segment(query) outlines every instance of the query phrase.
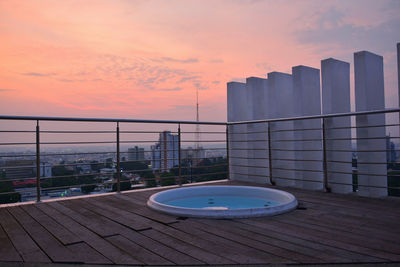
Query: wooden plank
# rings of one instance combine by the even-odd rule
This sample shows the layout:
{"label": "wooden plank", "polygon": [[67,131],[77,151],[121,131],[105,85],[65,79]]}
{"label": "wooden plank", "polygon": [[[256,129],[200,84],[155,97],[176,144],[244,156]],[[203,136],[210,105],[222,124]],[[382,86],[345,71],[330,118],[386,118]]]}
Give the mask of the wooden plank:
{"label": "wooden plank", "polygon": [[[380,240],[386,243],[389,242],[395,246],[400,246],[400,234],[391,232],[391,230],[389,227],[386,231],[382,229],[369,227],[365,225],[360,225],[360,223],[356,221],[349,223],[341,218],[327,214],[315,214],[309,210],[305,211],[304,210],[292,212],[296,214],[295,219],[305,223],[316,225],[335,231],[340,231],[340,232],[353,234],[354,236],[371,239]],[[282,218],[287,215],[281,215]]]}
{"label": "wooden plank", "polygon": [[247,246],[220,236],[209,233],[203,229],[198,228],[187,220],[174,224],[169,225],[174,228],[185,232],[193,235],[199,238],[205,239],[211,242],[216,243],[221,247],[216,253],[223,255],[227,252],[230,252],[231,258],[232,259],[242,264],[251,264],[274,263],[293,263],[293,261],[284,259],[280,257],[275,256],[256,249],[251,248]]}
{"label": "wooden plank", "polygon": [[106,198],[110,200],[110,205],[116,206],[117,205],[124,208],[124,210],[132,212],[139,215],[143,216],[152,220],[167,224],[173,223],[177,222],[177,221],[176,217],[168,215],[163,214],[152,210],[147,207],[143,204],[139,204],[130,198],[126,196],[122,195],[116,195],[114,196],[110,196]]}
{"label": "wooden plank", "polygon": [[73,252],[76,257],[81,261],[87,264],[113,264],[110,260],[106,258],[98,252],[89,246],[84,242],[82,242],[73,244],[67,246],[70,251]]}
{"label": "wooden plank", "polygon": [[368,226],[373,228],[380,229],[393,233],[400,234],[399,220],[391,221],[385,220],[381,220],[374,216],[370,214],[357,212],[357,211],[353,212],[342,208],[327,206],[324,204],[319,204],[308,202],[304,202],[303,206],[307,207],[307,209],[316,210],[320,211],[324,216],[329,215],[327,216],[335,217],[341,220],[348,221],[352,221],[355,225],[364,226]]}
{"label": "wooden plank", "polygon": [[393,261],[400,261],[400,246],[393,243],[389,243],[379,240],[364,237],[359,235],[355,235],[351,233],[339,231],[320,226],[315,224],[305,223],[300,220],[298,220],[297,216],[291,216],[290,219],[283,217],[277,216],[270,219],[286,226],[294,227],[299,228],[303,231],[308,231],[314,235],[327,238],[350,245],[354,245],[358,247],[360,251],[365,251],[365,253],[370,253],[367,255],[372,255],[381,258]]}
{"label": "wooden plank", "polygon": [[0,219],[1,217],[0,223],[10,239],[16,249],[19,253],[23,260],[27,262],[52,262],[46,255],[36,244],[20,225],[11,215],[5,208],[0,208]]}
{"label": "wooden plank", "polygon": [[141,232],[144,235],[157,241],[173,248],[194,258],[202,262],[209,264],[229,264],[233,263],[233,262],[214,254],[184,242],[176,238],[174,238],[156,230],[148,230]]}
{"label": "wooden plank", "polygon": [[167,246],[161,243],[157,239],[154,240],[140,233],[125,228],[125,230],[121,231],[121,235],[140,246],[145,248],[172,262],[179,265],[196,265],[203,264],[202,262],[184,253],[177,251],[173,247]]}
{"label": "wooden plank", "polygon": [[293,235],[289,232],[284,229],[269,226],[269,225],[253,220],[240,219],[235,222],[245,226],[248,229],[269,237],[279,240],[285,241],[302,246],[314,250],[316,254],[322,257],[326,257],[327,262],[365,262],[366,260],[364,256],[357,253],[352,252],[325,244],[317,242],[313,240],[308,240],[307,237]]}
{"label": "wooden plank", "polygon": [[[71,231],[82,237],[82,238],[86,243],[112,262],[116,264],[135,264],[137,261],[129,255],[112,245],[112,244],[101,238],[90,230],[66,215],[62,213],[58,210],[54,208],[47,204],[38,204],[37,207],[47,214],[53,218],[59,223]],[[103,263],[107,265],[107,262]]]}
{"label": "wooden plank", "polygon": [[[322,259],[324,262],[337,263],[349,262],[351,260],[343,256],[341,250],[312,242],[276,232],[268,230],[263,229],[255,226],[242,223],[240,219],[233,221],[229,221],[229,225],[233,228],[242,229],[256,234],[257,238],[264,241],[290,250],[297,251],[300,253]],[[222,220],[220,222],[222,226],[226,223]]]}
{"label": "wooden plank", "polygon": [[98,215],[90,210],[81,207],[80,202],[70,200],[66,201],[54,202],[48,204],[78,222],[85,222],[83,225],[92,231],[103,237],[105,236],[109,236],[118,234],[118,231],[110,223],[110,221],[103,217]]}
{"label": "wooden plank", "polygon": [[291,193],[299,196],[303,196],[317,198],[326,200],[331,201],[335,201],[337,204],[341,204],[345,206],[349,204],[361,207],[368,209],[372,207],[381,210],[390,212],[397,209],[400,204],[400,199],[396,198],[384,198],[382,199],[365,197],[352,194],[348,194],[328,193],[324,192],[307,190],[295,188],[277,188],[282,190],[291,192]]}
{"label": "wooden plank", "polygon": [[212,220],[200,219],[195,221],[197,223],[201,223],[207,226],[208,224],[211,234],[214,230],[220,232],[228,232],[233,235],[248,239],[249,241],[245,243],[253,247],[254,247],[254,244],[260,244],[255,247],[267,252],[273,253],[275,255],[292,260],[303,263],[321,263],[325,262],[324,259],[320,258],[316,255],[314,250],[308,249],[308,250],[303,247],[292,245],[287,242],[280,242],[271,238],[268,238],[264,236],[254,232],[246,230],[242,228],[236,227],[234,222],[230,220]]}
{"label": "wooden plank", "polygon": [[355,215],[372,218],[378,221],[387,222],[391,223],[400,220],[400,215],[396,210],[386,211],[372,207],[361,207],[359,204],[355,203],[348,202],[344,204],[338,203],[335,199],[327,200],[315,197],[312,197],[304,195],[304,197],[299,199],[305,202],[309,202],[322,205],[329,210],[331,209],[337,211],[341,211],[342,213]]}
{"label": "wooden plank", "polygon": [[[89,228],[99,234],[104,234],[105,232],[114,233],[111,235],[121,235],[135,243],[142,246],[168,260],[176,264],[186,265],[191,264],[201,264],[203,263],[189,256],[179,252],[132,230],[108,219],[103,217],[101,219],[90,211],[80,206],[78,202],[74,204],[61,202],[60,203],[53,202],[50,205],[66,214],[84,226]],[[68,206],[73,209],[68,208],[63,205]],[[102,235],[105,237],[108,235]]]}
{"label": "wooden plank", "polygon": [[75,258],[74,254],[70,251],[64,246],[42,226],[26,213],[22,208],[18,207],[7,208],[9,211],[21,225],[24,229],[41,249],[45,252],[48,257],[54,262],[67,262],[71,263],[80,261],[76,258]]}
{"label": "wooden plank", "polygon": [[[2,261],[17,262],[22,261],[22,259],[16,250],[12,243],[3,229],[1,225],[0,226],[0,262]],[[2,219],[3,217],[0,216]]]}
{"label": "wooden plank", "polygon": [[190,244],[203,250],[217,255],[223,259],[216,259],[216,261],[220,261],[222,265],[223,264],[234,264],[239,262],[233,259],[238,255],[234,252],[232,252],[222,249],[220,244],[204,239],[198,237],[192,234],[186,233],[171,227],[168,225],[156,224],[158,225],[154,225],[154,229],[156,229],[164,234],[169,236],[180,240],[186,243]]}
{"label": "wooden plank", "polygon": [[64,227],[53,219],[45,214],[34,205],[23,205],[20,207],[39,223],[48,231],[54,236],[61,242],[65,245],[81,242],[83,241],[82,238],[69,231]]}
{"label": "wooden plank", "polygon": [[151,224],[157,223],[148,219],[133,213],[117,208],[113,207],[109,205],[108,201],[104,201],[100,199],[96,198],[96,200],[90,199],[86,199],[82,201],[84,207],[89,209],[98,214],[121,224],[134,230],[139,231],[151,228]]}
{"label": "wooden plank", "polygon": [[273,231],[292,236],[319,244],[321,244],[339,249],[340,249],[345,257],[350,257],[352,261],[361,262],[381,262],[385,259],[371,256],[362,249],[357,246],[347,244],[343,242],[339,242],[332,240],[328,237],[321,237],[317,235],[311,231],[307,231],[307,229],[293,227],[281,223],[277,223],[271,220],[266,220],[263,218],[257,219],[242,219],[241,222],[256,226],[268,230]]}
{"label": "wooden plank", "polygon": [[240,230],[232,229],[229,231],[221,227],[217,227],[218,223],[214,223],[209,220],[200,220],[201,224],[197,219],[195,220],[190,220],[189,222],[191,227],[195,227],[202,230],[215,235],[241,244],[264,252],[278,259],[282,262],[293,262],[291,261],[300,262],[315,263],[322,262],[321,260],[313,257],[309,257],[301,254],[294,251],[289,252],[287,249],[283,249],[279,247],[275,246],[250,238],[251,233],[244,233],[244,235],[239,234]]}
{"label": "wooden plank", "polygon": [[106,238],[107,240],[113,244],[136,258],[143,263],[149,265],[171,265],[175,264],[171,262],[148,250],[142,247],[120,235],[110,237]]}

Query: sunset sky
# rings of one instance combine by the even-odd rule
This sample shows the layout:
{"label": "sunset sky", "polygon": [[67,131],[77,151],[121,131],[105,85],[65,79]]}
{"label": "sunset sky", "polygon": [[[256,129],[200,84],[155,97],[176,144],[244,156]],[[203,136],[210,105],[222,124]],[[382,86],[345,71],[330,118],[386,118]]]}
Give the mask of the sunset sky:
{"label": "sunset sky", "polygon": [[230,81],[241,81],[250,76],[266,77],[267,73],[272,71],[291,72],[291,66],[304,65],[319,68],[321,59],[332,57],[352,63],[354,51],[367,50],[384,56],[386,105],[390,107],[398,106],[397,93],[396,43],[400,41],[400,1],[370,0],[349,1],[247,1],[243,0],[209,1],[122,1],[82,1],[0,0],[0,115],[11,115],[88,117],[195,120],[196,88],[200,91],[200,119],[204,121],[226,121],[226,83]]}

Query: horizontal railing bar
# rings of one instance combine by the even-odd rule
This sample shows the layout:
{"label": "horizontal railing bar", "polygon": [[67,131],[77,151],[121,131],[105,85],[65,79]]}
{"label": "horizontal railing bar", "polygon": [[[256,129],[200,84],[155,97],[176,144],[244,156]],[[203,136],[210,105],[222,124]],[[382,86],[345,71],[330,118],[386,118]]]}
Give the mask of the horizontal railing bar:
{"label": "horizontal railing bar", "polygon": [[[88,152],[68,153],[55,153],[47,154],[49,153],[41,154],[42,157],[47,156],[59,156],[66,155],[64,156],[73,155],[77,155],[96,154],[114,154],[117,152],[113,151],[108,151],[110,152]],[[22,154],[18,155],[0,155],[0,157],[34,157],[37,155],[33,154]],[[211,150],[209,151],[216,150],[226,150],[226,148],[224,147],[222,148],[203,148],[203,150]],[[120,152],[120,154],[123,154],[132,153],[127,151],[125,152]],[[182,148],[182,151],[189,150],[189,148]],[[145,150],[142,152],[153,152],[150,150]],[[164,150],[167,151],[177,151],[175,150]],[[193,147],[191,150],[195,151],[195,149]]]}
{"label": "horizontal railing bar", "polygon": [[37,131],[27,130],[0,130],[0,133],[34,133]]}
{"label": "horizontal railing bar", "polygon": [[90,134],[97,133],[106,133],[115,134],[116,131],[108,130],[107,132],[106,130],[102,131],[58,131],[46,130],[42,130],[38,133],[58,133],[62,134],[67,133],[80,133],[78,134],[85,133],[92,133]]}
{"label": "horizontal railing bar", "polygon": [[1,146],[14,145],[34,145],[37,143],[0,143]]}
{"label": "horizontal railing bar", "polygon": [[284,149],[272,148],[269,150],[274,151],[280,151],[295,152],[309,152],[316,151],[314,152],[323,151],[322,149]]}
{"label": "horizontal railing bar", "polygon": [[279,176],[273,176],[274,180],[275,178],[278,179],[290,180],[297,181],[313,182],[316,183],[323,183],[323,181],[314,180],[308,179],[298,179],[285,177]]}
{"label": "horizontal railing bar", "polygon": [[323,172],[322,168],[321,170],[313,170],[305,169],[287,168],[273,167],[273,169],[281,170],[292,171],[297,171],[312,172],[317,172],[321,173]]}
{"label": "horizontal railing bar", "polygon": [[131,123],[143,123],[166,124],[192,124],[197,125],[195,124],[210,125],[226,125],[226,122],[207,122],[189,121],[167,120],[156,120],[134,119],[122,119],[100,118],[84,118],[62,117],[50,117],[28,116],[7,116],[1,115],[0,120],[22,120],[45,121],[58,121],[81,122],[108,122]]}
{"label": "horizontal railing bar", "polygon": [[[226,132],[214,131],[201,131],[197,133],[201,134],[226,134]],[[185,133],[188,134],[195,134],[198,132],[192,131],[181,131],[181,134]]]}
{"label": "horizontal railing bar", "polygon": [[2,179],[1,178],[0,183],[5,182],[16,181],[27,180],[36,179],[36,177],[26,177],[22,178],[8,179]]}
{"label": "horizontal railing bar", "polygon": [[232,122],[209,122],[187,121],[165,120],[155,120],[133,119],[121,119],[99,118],[83,118],[61,117],[50,117],[28,116],[11,116],[1,115],[0,120],[22,120],[45,121],[59,121],[82,122],[109,122],[132,123],[143,123],[166,124],[188,124],[219,125],[233,125],[253,123],[278,122],[282,121],[305,120],[321,118],[329,118],[351,116],[367,115],[400,112],[400,108],[395,108],[389,109],[367,111],[353,112],[330,114],[316,115],[299,117],[281,118],[261,120],[246,121]]}
{"label": "horizontal railing bar", "polygon": [[275,130],[271,130],[271,132],[279,132],[294,131],[315,131],[317,130],[322,131],[322,128],[303,128],[299,129],[295,128],[293,129],[289,129]]}
{"label": "horizontal railing bar", "polygon": [[[159,141],[145,140],[142,141],[138,140],[133,140],[129,141],[120,141],[120,143],[159,143]],[[201,140],[201,143],[215,142],[219,142],[223,143],[227,141],[224,140]],[[199,142],[195,140],[182,140],[180,141],[181,143],[185,142],[194,143]],[[170,142],[175,143],[173,142],[177,143],[177,141],[172,141],[173,140],[169,141],[162,141],[168,143]]]}
{"label": "horizontal railing bar", "polygon": [[263,149],[261,148],[229,148],[229,150],[249,150],[262,151],[260,150],[264,151],[268,151],[268,148]]}
{"label": "horizontal railing bar", "polygon": [[364,185],[348,183],[335,182],[331,181],[327,184],[333,184],[344,185],[348,185],[360,187],[373,188],[377,188],[394,189],[400,189],[400,187],[381,186],[369,185]]}
{"label": "horizontal railing bar", "polygon": [[[196,177],[209,175],[222,174],[227,173],[227,171],[224,171],[222,172],[207,173],[203,174],[193,174],[181,175],[181,177],[192,177],[190,176]],[[179,178],[179,176],[174,176],[175,178]]]}
{"label": "horizontal railing bar", "polygon": [[[271,138],[271,142],[298,142],[315,141],[320,141],[324,140],[322,138],[320,139],[275,139]],[[326,140],[328,140],[327,138]]]}
{"label": "horizontal railing bar", "polygon": [[400,173],[399,175],[393,174],[394,175],[390,174],[391,175],[387,174],[382,174],[366,173],[359,173],[359,172],[355,170],[354,172],[348,172],[334,171],[328,170],[328,173],[332,173],[349,174],[354,174],[368,176],[376,176],[385,177],[389,176],[396,177],[400,177]]}
{"label": "horizontal railing bar", "polygon": [[319,160],[307,159],[292,159],[278,158],[274,158],[271,160],[287,161],[305,162],[323,162],[323,160]]}
{"label": "horizontal railing bar", "polygon": [[299,120],[305,120],[323,118],[330,118],[339,117],[354,116],[367,115],[378,114],[389,113],[400,112],[400,108],[395,108],[391,109],[387,109],[379,110],[367,111],[353,112],[341,113],[329,114],[317,115],[298,117],[281,118],[273,119],[259,120],[247,121],[231,122],[227,122],[228,126],[229,125],[250,124],[270,122],[294,121]]}
{"label": "horizontal railing bar", "polygon": [[269,167],[264,166],[260,166],[246,165],[232,164],[230,165],[236,167],[241,167],[256,168],[262,168],[266,169],[264,168],[268,169]]}
{"label": "horizontal railing bar", "polygon": [[[388,138],[386,137],[356,137],[352,138],[326,138],[326,140],[369,140],[382,139],[386,140]],[[400,139],[400,137],[392,137],[391,135],[390,139]]]}
{"label": "horizontal railing bar", "polygon": [[[70,153],[55,153],[47,154],[45,153],[41,154],[41,157],[48,156],[61,156],[66,155],[64,156],[73,155],[79,155],[96,154],[112,154],[117,153],[113,151],[111,152],[88,152]],[[0,155],[0,157],[34,157],[37,155],[33,154],[21,154],[17,155]],[[129,152],[125,152],[123,153],[128,153]],[[124,152],[120,152],[122,153]]]}
{"label": "horizontal railing bar", "polygon": [[234,134],[254,134],[267,133],[267,131],[252,132],[231,132],[235,130],[232,130],[228,133],[233,135]]}
{"label": "horizontal railing bar", "polygon": [[[182,169],[190,169],[188,168],[197,169],[202,169],[207,168],[218,167],[227,166],[228,164],[226,163],[224,164],[219,164],[204,166],[181,166]],[[171,168],[170,167],[170,171],[172,169],[179,169],[179,166],[175,166]],[[125,171],[124,172],[125,174]]]}
{"label": "horizontal railing bar", "polygon": [[264,160],[265,159],[266,160],[270,158],[260,157],[250,157],[252,158],[248,157],[242,157],[230,156],[230,158],[241,159],[263,159]]}
{"label": "horizontal railing bar", "polygon": [[244,142],[266,142],[269,140],[230,140],[229,142],[235,143]]}
{"label": "horizontal railing bar", "polygon": [[326,130],[344,129],[363,128],[372,128],[381,127],[385,127],[400,126],[400,124],[396,123],[398,124],[391,124],[375,125],[359,126],[355,126],[339,127],[326,127]]}
{"label": "horizontal railing bar", "polygon": [[[386,165],[391,163],[389,162],[360,162],[358,159],[356,163],[358,166],[358,164],[365,165],[373,164],[373,165],[377,164],[381,164]],[[352,161],[345,161],[331,160],[327,160],[327,162],[336,163],[352,163]]]}
{"label": "horizontal railing bar", "polygon": [[41,188],[41,191],[47,191],[61,189],[71,188],[78,187],[94,185],[105,185],[118,183],[115,181],[109,181],[107,182],[98,183],[86,184],[82,184],[70,185],[55,187]]}

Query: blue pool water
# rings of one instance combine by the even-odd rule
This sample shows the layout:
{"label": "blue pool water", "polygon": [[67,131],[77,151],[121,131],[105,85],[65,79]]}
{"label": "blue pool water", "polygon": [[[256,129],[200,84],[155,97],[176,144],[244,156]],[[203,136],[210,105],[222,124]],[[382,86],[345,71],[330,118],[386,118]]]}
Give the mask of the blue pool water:
{"label": "blue pool water", "polygon": [[165,201],[164,204],[186,208],[194,208],[217,209],[234,209],[257,208],[270,207],[280,204],[277,202],[271,201],[266,199],[245,197],[235,196],[208,196],[204,197],[190,197]]}

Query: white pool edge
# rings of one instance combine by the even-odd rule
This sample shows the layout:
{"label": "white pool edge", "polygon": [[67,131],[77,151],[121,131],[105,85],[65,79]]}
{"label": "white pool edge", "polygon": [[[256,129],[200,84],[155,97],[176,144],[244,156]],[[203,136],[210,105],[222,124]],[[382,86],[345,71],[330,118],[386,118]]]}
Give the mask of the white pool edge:
{"label": "white pool edge", "polygon": [[242,186],[210,186],[199,186],[202,188],[210,189],[214,187],[229,189],[233,189],[231,188],[249,190],[253,189],[262,190],[267,194],[268,193],[278,194],[288,200],[278,205],[274,206],[259,208],[234,209],[222,210],[210,209],[190,208],[178,207],[164,204],[155,200],[155,198],[161,194],[165,194],[172,190],[176,191],[183,188],[172,189],[156,193],[151,196],[147,202],[147,206],[154,210],[167,214],[180,217],[187,217],[223,219],[244,218],[272,216],[288,212],[297,208],[298,203],[295,197],[290,193],[280,190],[262,187]]}

